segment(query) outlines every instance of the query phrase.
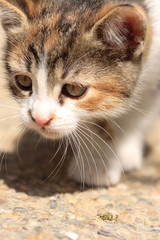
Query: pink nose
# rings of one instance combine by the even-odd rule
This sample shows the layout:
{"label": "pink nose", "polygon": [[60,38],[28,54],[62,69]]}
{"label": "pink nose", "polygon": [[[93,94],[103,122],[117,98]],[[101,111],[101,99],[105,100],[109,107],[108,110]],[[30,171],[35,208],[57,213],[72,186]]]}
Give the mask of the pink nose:
{"label": "pink nose", "polygon": [[45,127],[45,126],[49,125],[52,120],[52,118],[49,119],[49,120],[35,119],[33,120],[40,126]]}

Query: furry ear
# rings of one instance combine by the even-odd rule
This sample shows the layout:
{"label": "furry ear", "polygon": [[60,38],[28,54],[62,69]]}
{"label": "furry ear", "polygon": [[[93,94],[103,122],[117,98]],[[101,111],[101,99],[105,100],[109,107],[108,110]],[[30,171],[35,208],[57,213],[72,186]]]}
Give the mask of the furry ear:
{"label": "furry ear", "polygon": [[3,27],[6,32],[7,30],[7,32],[13,29],[18,28],[27,23],[27,18],[25,14],[18,8],[14,5],[10,3],[5,0],[0,0],[0,19]]}
{"label": "furry ear", "polygon": [[108,49],[112,49],[114,52],[117,51],[128,57],[132,55],[137,51],[140,56],[142,52],[144,47],[144,42],[146,38],[147,26],[147,20],[143,11],[140,7],[138,7],[130,5],[120,5],[111,10],[96,23],[93,28],[93,33],[96,38],[97,39],[101,41]]}

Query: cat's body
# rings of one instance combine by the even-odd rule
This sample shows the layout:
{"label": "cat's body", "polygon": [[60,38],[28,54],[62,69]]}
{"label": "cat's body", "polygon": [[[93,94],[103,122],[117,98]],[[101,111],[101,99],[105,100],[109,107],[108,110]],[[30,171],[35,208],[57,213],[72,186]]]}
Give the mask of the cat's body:
{"label": "cat's body", "polygon": [[108,186],[117,183],[122,172],[140,168],[142,163],[144,138],[148,129],[158,112],[158,104],[160,96],[160,17],[160,5],[159,0],[125,1],[93,0],[58,1],[44,0],[0,0],[0,14],[2,21],[2,25],[7,34],[5,54],[6,72],[10,88],[13,94],[21,104],[21,112],[23,121],[28,127],[36,130],[41,134],[49,138],[55,139],[65,137],[67,143],[72,144],[73,156],[67,172],[77,181],[83,181],[87,184]]}

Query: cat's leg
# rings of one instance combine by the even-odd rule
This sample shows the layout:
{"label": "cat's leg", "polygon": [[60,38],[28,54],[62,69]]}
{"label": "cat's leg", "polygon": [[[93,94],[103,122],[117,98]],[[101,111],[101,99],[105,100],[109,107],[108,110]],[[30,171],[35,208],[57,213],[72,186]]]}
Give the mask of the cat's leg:
{"label": "cat's leg", "polygon": [[127,134],[129,135],[124,138],[121,138],[121,140],[117,146],[117,152],[119,157],[121,161],[122,167],[124,171],[138,170],[139,169],[142,167],[142,163],[144,146],[144,142],[143,137],[144,139],[143,133],[131,132],[133,133]]}
{"label": "cat's leg", "polygon": [[108,140],[107,135],[106,137],[97,130],[99,129],[92,129],[92,133],[83,129],[83,134],[77,136],[76,144],[78,148],[74,152],[68,171],[69,176],[76,181],[80,183],[84,183],[91,186],[104,186],[108,187],[114,185],[118,183],[121,175],[121,169],[122,171],[120,160],[119,160],[114,147],[111,140]]}
{"label": "cat's leg", "polygon": [[[148,105],[147,106],[147,101],[143,101],[145,102],[145,104],[141,104],[136,110],[131,111],[117,122],[117,125],[112,126],[114,129],[115,134],[117,138],[116,141],[116,147],[117,153],[121,161],[122,165],[124,171],[129,171],[139,169],[141,168],[144,154],[144,148],[146,135],[148,131],[152,125],[156,117],[158,112],[158,108],[156,103],[152,99],[153,103],[154,104]],[[146,94],[148,97],[149,95]]]}

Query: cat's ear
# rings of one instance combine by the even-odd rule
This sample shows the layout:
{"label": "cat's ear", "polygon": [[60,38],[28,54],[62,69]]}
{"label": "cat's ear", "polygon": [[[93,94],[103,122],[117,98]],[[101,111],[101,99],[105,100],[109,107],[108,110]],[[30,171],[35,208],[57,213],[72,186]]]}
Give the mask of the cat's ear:
{"label": "cat's ear", "polygon": [[133,55],[136,51],[137,50],[139,56],[143,50],[144,44],[145,38],[146,40],[147,26],[147,20],[145,15],[142,9],[139,7],[127,5],[122,5],[116,7],[107,13],[99,19],[98,20],[94,26],[92,30],[93,30],[94,37],[103,43],[108,49],[112,48],[114,52],[120,52],[127,55],[128,56]]}
{"label": "cat's ear", "polygon": [[20,27],[26,24],[27,24],[27,18],[25,14],[18,8],[14,5],[10,3],[5,0],[0,0],[0,18],[2,26],[3,27],[6,32],[7,30],[7,32]]}

